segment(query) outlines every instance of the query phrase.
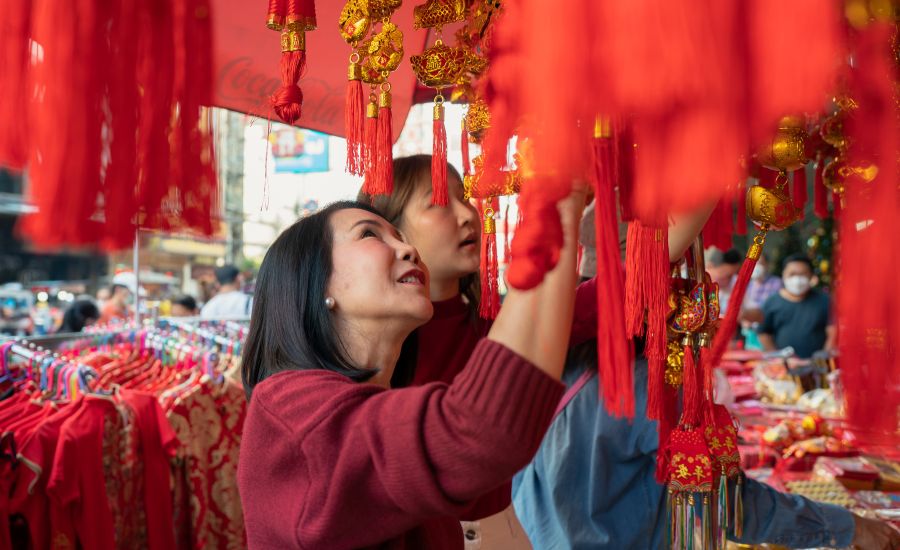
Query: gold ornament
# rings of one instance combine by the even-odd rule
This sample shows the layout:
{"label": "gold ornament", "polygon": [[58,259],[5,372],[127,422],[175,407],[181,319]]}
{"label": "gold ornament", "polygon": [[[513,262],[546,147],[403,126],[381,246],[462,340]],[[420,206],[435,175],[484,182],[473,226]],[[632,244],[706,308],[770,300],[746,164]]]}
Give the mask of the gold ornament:
{"label": "gold ornament", "polygon": [[878,167],[873,164],[865,166],[850,166],[842,156],[838,156],[830,161],[824,168],[822,174],[822,182],[829,189],[838,194],[843,194],[846,182],[851,178],[856,177],[864,183],[869,183],[874,180],[878,173]]}
{"label": "gold ornament", "polygon": [[501,171],[499,176],[500,180],[492,182],[483,181],[484,169],[484,160],[481,154],[473,160],[473,170],[471,174],[465,175],[463,179],[464,193],[464,199],[467,200],[474,198],[483,199],[498,196],[509,196],[519,193],[521,188],[521,177],[519,171],[515,170],[509,171]]}
{"label": "gold ornament", "polygon": [[665,381],[669,386],[676,387],[681,386],[683,382],[684,356],[684,349],[678,340],[672,340],[667,343],[667,348],[666,369],[664,375]]}
{"label": "gold ornament", "polygon": [[425,3],[414,8],[414,29],[433,28],[440,30],[444,26],[464,19],[466,11],[466,4],[465,0],[427,0]]}
{"label": "gold ornament", "polygon": [[403,57],[404,52],[403,45],[403,34],[397,26],[391,22],[387,22],[382,25],[382,29],[376,34],[371,39],[368,43],[367,53],[368,53],[367,63],[372,69],[384,72],[392,72],[397,69]]}
{"label": "gold ornament", "polygon": [[466,128],[470,135],[470,141],[474,143],[480,143],[485,131],[490,127],[491,118],[487,103],[480,98],[470,103],[465,117]]}
{"label": "gold ornament", "polygon": [[767,189],[758,185],[751,187],[748,191],[746,201],[746,215],[758,225],[767,229],[781,230],[793,224],[800,216],[800,212],[794,206],[784,189],[785,176],[782,172],[777,178],[783,181],[773,189]]}
{"label": "gold ornament", "polygon": [[342,38],[350,44],[355,44],[365,37],[369,30],[371,21],[364,7],[365,2],[360,0],[350,0],[344,6],[339,17],[339,27]]}
{"label": "gold ornament", "polygon": [[809,160],[806,151],[806,143],[808,136],[805,121],[802,117],[789,116],[781,119],[772,141],[761,147],[757,153],[757,160],[764,167],[779,171],[791,171],[803,167]]}
{"label": "gold ornament", "polygon": [[441,40],[437,40],[434,46],[428,48],[420,55],[411,56],[410,61],[419,83],[427,87],[441,89],[454,85],[466,67],[466,53],[461,49],[445,45]]}

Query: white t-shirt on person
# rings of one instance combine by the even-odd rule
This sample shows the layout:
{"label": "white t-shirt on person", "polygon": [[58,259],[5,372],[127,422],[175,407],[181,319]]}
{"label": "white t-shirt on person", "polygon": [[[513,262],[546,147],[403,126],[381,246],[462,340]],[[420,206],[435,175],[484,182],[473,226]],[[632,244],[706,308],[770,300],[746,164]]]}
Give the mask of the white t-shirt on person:
{"label": "white t-shirt on person", "polygon": [[252,302],[252,296],[237,290],[218,294],[208,301],[201,310],[201,318],[219,318],[250,317]]}

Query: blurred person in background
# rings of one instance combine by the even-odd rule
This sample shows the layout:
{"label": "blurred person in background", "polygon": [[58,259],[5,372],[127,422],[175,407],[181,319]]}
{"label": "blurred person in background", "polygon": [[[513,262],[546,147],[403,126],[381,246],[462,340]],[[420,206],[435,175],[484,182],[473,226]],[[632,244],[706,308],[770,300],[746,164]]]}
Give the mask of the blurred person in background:
{"label": "blurred person in background", "polygon": [[113,279],[110,291],[110,297],[101,308],[100,323],[108,323],[112,321],[123,321],[129,319],[131,315],[137,289],[137,280],[135,274],[128,272],[124,272],[116,275]]}
{"label": "blurred person in background", "polygon": [[758,329],[759,338],[764,350],[774,350],[793,347],[798,358],[810,358],[814,352],[822,349],[829,350],[835,348],[836,330],[830,315],[830,300],[828,294],[814,287],[815,279],[812,261],[803,254],[794,254],[786,258],[783,263],[782,279],[784,287],[766,301],[762,308],[763,318]]}
{"label": "blurred person in background", "polygon": [[249,317],[252,306],[252,297],[242,291],[243,277],[238,268],[233,265],[226,265],[215,269],[215,275],[220,287],[218,293],[204,305],[201,311],[201,317],[209,319],[214,318],[228,318]]}
{"label": "blurred person in background", "polygon": [[173,299],[171,303],[171,316],[176,317],[193,317],[199,315],[200,311],[196,300],[191,295],[183,295]]}
{"label": "blurred person in background", "polygon": [[721,315],[725,314],[733,284],[733,281],[739,270],[742,262],[741,254],[736,249],[730,249],[724,252],[715,247],[711,247],[705,250],[704,256],[706,269],[710,276],[713,282],[719,284],[719,298]]}
{"label": "blurred person in background", "polygon": [[67,333],[80,332],[86,327],[95,324],[101,317],[99,309],[93,301],[89,299],[80,299],[73,302],[66,310],[63,316],[61,325],[57,330],[58,333]]}
{"label": "blurred person in background", "polygon": [[740,314],[741,330],[744,340],[744,349],[763,349],[757,334],[757,329],[763,318],[762,307],[770,297],[778,293],[782,286],[782,280],[770,273],[768,259],[764,253],[759,259],[753,271],[745,296]]}

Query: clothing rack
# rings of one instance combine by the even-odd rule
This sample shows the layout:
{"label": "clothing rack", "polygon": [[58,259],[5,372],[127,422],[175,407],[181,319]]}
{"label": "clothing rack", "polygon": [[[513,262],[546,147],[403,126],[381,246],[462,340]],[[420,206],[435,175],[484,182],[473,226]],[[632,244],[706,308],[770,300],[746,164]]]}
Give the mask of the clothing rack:
{"label": "clothing rack", "polygon": [[225,337],[194,325],[190,322],[173,318],[160,318],[156,324],[162,327],[168,326],[180,331],[198,336],[198,337],[211,343],[215,343],[225,349],[239,349],[242,343],[238,340]]}

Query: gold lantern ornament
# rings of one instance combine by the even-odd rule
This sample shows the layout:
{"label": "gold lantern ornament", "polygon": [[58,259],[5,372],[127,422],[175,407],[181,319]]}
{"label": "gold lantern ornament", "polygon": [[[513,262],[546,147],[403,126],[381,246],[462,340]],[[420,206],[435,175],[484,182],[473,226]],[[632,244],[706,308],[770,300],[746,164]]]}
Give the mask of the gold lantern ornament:
{"label": "gold lantern ornament", "polygon": [[784,117],[780,120],[774,137],[757,151],[757,160],[764,167],[781,172],[793,171],[801,168],[807,164],[810,156],[807,150],[808,133],[807,133],[805,117],[792,115]]}

